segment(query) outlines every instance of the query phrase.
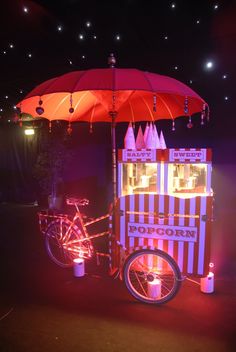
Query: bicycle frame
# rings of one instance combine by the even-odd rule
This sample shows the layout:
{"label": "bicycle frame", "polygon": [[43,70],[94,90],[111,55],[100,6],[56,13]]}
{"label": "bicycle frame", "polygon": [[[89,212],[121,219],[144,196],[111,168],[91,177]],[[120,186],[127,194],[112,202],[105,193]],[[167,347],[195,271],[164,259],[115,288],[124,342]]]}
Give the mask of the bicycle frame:
{"label": "bicycle frame", "polygon": [[[62,214],[54,215],[50,215],[44,212],[39,212],[39,219],[41,231],[45,233],[48,226],[48,220],[55,221],[55,220],[59,222],[62,246],[64,250],[69,251],[74,257],[78,257],[88,259],[92,257],[94,253],[94,247],[92,243],[86,243],[87,242],[102,236],[109,235],[110,231],[106,231],[90,235],[87,229],[87,227],[103,220],[109,217],[109,214],[84,222],[84,220],[79,208],[78,204],[74,203],[67,203],[70,205],[74,205],[76,209],[75,215],[73,217],[71,221],[67,215]],[[75,240],[71,240],[70,237],[72,231],[75,231],[75,228],[78,232],[78,228],[82,233],[82,238],[76,238]],[[66,222],[69,226],[64,234],[62,226]],[[111,257],[106,253],[100,253],[96,251],[96,255]],[[43,225],[41,224],[46,222],[47,226]],[[84,246],[82,245],[83,241],[86,245]]]}

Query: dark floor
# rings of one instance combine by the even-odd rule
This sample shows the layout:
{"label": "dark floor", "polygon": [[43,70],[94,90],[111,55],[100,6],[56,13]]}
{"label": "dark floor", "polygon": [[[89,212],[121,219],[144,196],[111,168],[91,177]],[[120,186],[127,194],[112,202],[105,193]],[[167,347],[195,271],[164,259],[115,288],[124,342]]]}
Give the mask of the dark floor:
{"label": "dark floor", "polygon": [[227,275],[219,272],[215,280],[215,292],[211,294],[205,294],[201,293],[198,285],[188,281],[184,282],[178,295],[170,302],[161,306],[153,306],[145,305],[135,301],[129,294],[121,281],[112,279],[108,276],[103,265],[97,268],[93,262],[89,263],[86,268],[87,274],[82,278],[74,278],[72,270],[64,270],[51,263],[45,252],[43,240],[37,225],[37,207],[8,204],[2,204],[0,208],[1,228],[0,244],[1,248],[0,270],[1,284],[0,317],[0,352],[67,351],[164,351],[234,351],[236,344],[236,281],[234,275]]}

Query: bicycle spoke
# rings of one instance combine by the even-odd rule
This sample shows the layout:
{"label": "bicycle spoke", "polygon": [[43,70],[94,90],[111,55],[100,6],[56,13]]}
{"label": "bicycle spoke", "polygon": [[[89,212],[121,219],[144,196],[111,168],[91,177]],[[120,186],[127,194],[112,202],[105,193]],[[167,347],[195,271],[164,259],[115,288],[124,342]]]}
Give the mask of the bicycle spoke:
{"label": "bicycle spoke", "polygon": [[147,296],[147,294],[138,276],[135,270],[135,275],[140,286],[145,296]]}
{"label": "bicycle spoke", "polygon": [[90,247],[90,242],[88,238],[85,238],[80,229],[72,224],[69,220],[58,221],[56,220],[50,224],[48,229],[46,233],[46,245],[47,251],[52,260],[57,264],[63,267],[73,266],[73,259],[81,255],[85,257],[90,257],[91,250]]}
{"label": "bicycle spoke", "polygon": [[177,265],[173,259],[166,253],[160,250],[143,249],[133,253],[126,259],[124,270],[124,278],[126,286],[132,295],[139,300],[146,303],[158,304],[167,302],[175,296],[180,286],[179,278],[182,276]]}

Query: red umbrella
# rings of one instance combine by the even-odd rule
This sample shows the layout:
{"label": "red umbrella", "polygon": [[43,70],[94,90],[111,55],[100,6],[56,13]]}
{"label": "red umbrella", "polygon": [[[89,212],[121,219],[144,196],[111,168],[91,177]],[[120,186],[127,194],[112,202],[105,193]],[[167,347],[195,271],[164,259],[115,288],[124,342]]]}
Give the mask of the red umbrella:
{"label": "red umbrella", "polygon": [[113,174],[114,192],[114,198],[116,195],[116,175],[115,132],[115,123],[127,121],[131,122],[140,121],[153,121],[161,119],[172,119],[172,129],[174,129],[174,121],[176,117],[185,116],[189,118],[188,127],[192,127],[191,119],[191,115],[198,112],[202,112],[202,124],[207,104],[200,96],[187,86],[181,82],[169,77],[148,72],[144,72],[136,69],[119,69],[114,67],[115,63],[115,59],[112,53],[109,59],[110,68],[104,69],[92,69],[84,71],[74,71],[46,81],[34,88],[17,106],[20,107],[21,111],[35,116],[39,115],[46,118],[51,121],[56,120],[66,120],[70,122],[79,121],[86,121],[91,123],[100,121],[112,123]]}

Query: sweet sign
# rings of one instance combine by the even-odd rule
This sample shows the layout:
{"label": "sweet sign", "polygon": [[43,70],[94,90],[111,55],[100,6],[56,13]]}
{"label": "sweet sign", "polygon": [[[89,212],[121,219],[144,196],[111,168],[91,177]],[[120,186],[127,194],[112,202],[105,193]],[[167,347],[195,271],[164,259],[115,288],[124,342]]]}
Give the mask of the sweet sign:
{"label": "sweet sign", "polygon": [[206,149],[184,149],[180,148],[182,149],[169,149],[169,161],[172,162],[187,162],[185,161],[194,162],[203,162],[207,161],[206,155],[207,157]]}

